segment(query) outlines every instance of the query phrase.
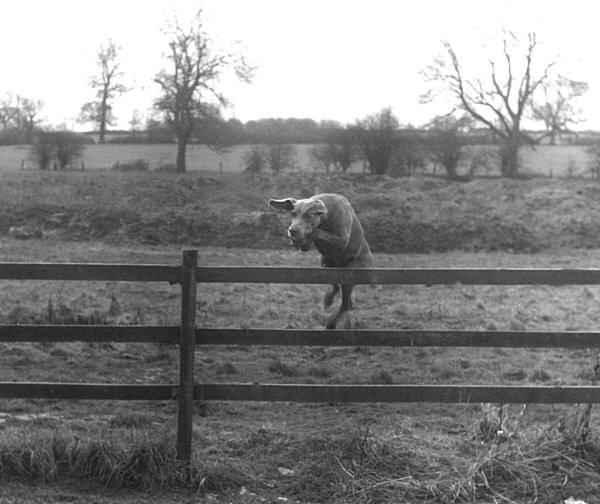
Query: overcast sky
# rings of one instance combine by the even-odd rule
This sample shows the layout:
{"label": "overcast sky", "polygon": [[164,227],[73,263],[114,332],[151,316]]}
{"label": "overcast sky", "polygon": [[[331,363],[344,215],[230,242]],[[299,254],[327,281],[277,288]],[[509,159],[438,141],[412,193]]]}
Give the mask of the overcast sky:
{"label": "overcast sky", "polygon": [[441,50],[441,39],[450,39],[460,57],[469,62],[504,27],[522,32],[535,30],[543,45],[541,54],[559,60],[560,69],[567,77],[590,82],[590,94],[582,102],[587,122],[580,126],[600,129],[600,65],[598,59],[600,33],[594,1],[519,0],[515,1],[423,0],[416,1],[386,0],[205,0],[201,2],[186,0],[104,0],[97,2],[86,0],[24,0],[3,3],[3,25],[0,31],[0,95],[7,92],[45,101],[43,114],[50,123],[82,128],[74,123],[82,104],[95,98],[87,83],[97,71],[96,52],[110,38],[122,47],[120,55],[126,85],[131,89],[114,104],[120,127],[127,128],[134,109],[146,114],[158,92],[151,80],[164,64],[167,41],[162,29],[175,11],[183,21],[202,5],[207,33],[223,48],[238,41],[257,70],[251,85],[225,79],[221,87],[234,105],[224,112],[243,121],[267,117],[310,117],[316,120],[332,119],[347,123],[390,105],[403,124],[421,125],[438,113],[448,112],[448,104],[420,105],[417,99],[426,87],[419,73]]}

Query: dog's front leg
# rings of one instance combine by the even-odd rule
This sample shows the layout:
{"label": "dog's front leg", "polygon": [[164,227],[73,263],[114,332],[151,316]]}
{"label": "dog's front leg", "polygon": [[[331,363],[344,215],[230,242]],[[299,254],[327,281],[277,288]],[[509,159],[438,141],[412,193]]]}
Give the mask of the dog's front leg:
{"label": "dog's front leg", "polygon": [[326,328],[329,329],[335,329],[338,321],[343,314],[347,311],[352,308],[351,294],[354,286],[347,284],[341,284],[342,297],[342,301],[339,310],[327,321]]}
{"label": "dog's front leg", "polygon": [[[340,289],[339,284],[331,284],[324,297],[323,302],[324,308],[329,308],[332,304],[334,300]],[[325,255],[321,255],[321,266],[326,268],[331,267],[336,267],[339,265],[336,261]]]}
{"label": "dog's front leg", "polygon": [[343,232],[338,234],[325,230],[321,228],[317,228],[313,235],[314,240],[317,241],[324,242],[328,248],[330,247],[336,249],[345,249],[349,242],[350,238],[350,234],[347,232]]}
{"label": "dog's front leg", "polygon": [[334,300],[335,297],[339,291],[340,288],[338,284],[331,284],[330,288],[327,291],[324,297],[323,303],[324,307],[325,308],[329,308],[332,304]]}

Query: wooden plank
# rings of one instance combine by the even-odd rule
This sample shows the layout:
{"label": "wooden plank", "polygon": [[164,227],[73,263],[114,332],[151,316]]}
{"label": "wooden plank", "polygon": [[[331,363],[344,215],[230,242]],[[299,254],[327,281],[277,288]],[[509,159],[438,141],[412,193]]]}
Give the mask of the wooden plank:
{"label": "wooden plank", "polygon": [[167,282],[176,283],[180,281],[180,266],[156,265],[110,264],[92,263],[15,263],[0,263],[0,280],[25,280],[106,281]]}
{"label": "wooden plank", "polygon": [[548,404],[569,403],[600,403],[600,386],[567,386],[561,387],[541,386],[537,387],[521,386],[448,385],[311,385],[289,384],[224,384],[205,384],[196,386],[194,396],[198,400],[257,401],[311,402],[429,402],[454,403],[544,403]]}
{"label": "wooden plank", "polygon": [[198,250],[184,250],[181,271],[181,325],[180,330],[179,387],[176,449],[178,458],[188,463],[191,461],[192,449],[192,436],[194,381],[195,329],[196,313],[197,278],[196,279],[198,256]]}
{"label": "wooden plank", "polygon": [[244,345],[311,346],[358,346],[427,347],[435,346],[454,347],[502,347],[527,348],[600,348],[600,332],[585,332],[499,331],[403,330],[337,330],[253,329],[212,328],[201,328],[196,330],[196,345]]}
{"label": "wooden plank", "polygon": [[[391,269],[379,268],[367,269],[272,267],[198,267],[197,272],[198,282],[265,283],[289,283],[316,284],[339,283],[397,285],[406,284],[425,285],[461,283],[475,285],[600,285],[600,269],[549,269],[431,268]],[[181,275],[179,266],[84,263],[0,263],[0,280],[131,281],[179,283]]]}
{"label": "wooden plank", "polygon": [[275,267],[247,267],[222,266],[218,267],[198,267],[198,282],[219,283],[228,282],[237,283],[323,284],[336,283],[397,285],[433,285],[437,284],[448,285],[459,283],[473,285],[593,285],[600,284],[600,269],[563,269],[471,268],[427,268],[393,269],[380,268],[366,269]]}
{"label": "wooden plank", "polygon": [[74,341],[97,342],[121,342],[179,344],[179,326],[117,326],[113,325],[103,326],[79,325],[0,325],[0,342],[67,342]]}
{"label": "wooden plank", "polygon": [[[389,402],[500,403],[600,403],[600,386],[567,386],[561,387],[541,386],[537,387],[462,385],[309,385],[287,384],[204,384],[194,386],[194,400],[256,401],[311,402]],[[88,400],[168,400],[178,396],[178,387],[174,385],[83,384],[72,383],[0,382],[0,398],[30,398]]]}
{"label": "wooden plank", "polygon": [[0,398],[35,398],[77,400],[81,399],[100,400],[167,400],[172,399],[177,395],[178,387],[174,385],[141,385],[119,384],[97,384],[63,383],[17,382],[0,382]]}

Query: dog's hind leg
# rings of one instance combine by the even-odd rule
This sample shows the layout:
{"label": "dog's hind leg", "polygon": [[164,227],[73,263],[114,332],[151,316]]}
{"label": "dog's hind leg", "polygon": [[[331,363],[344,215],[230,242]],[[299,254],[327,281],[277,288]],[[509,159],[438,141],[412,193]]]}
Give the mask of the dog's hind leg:
{"label": "dog's hind leg", "polygon": [[344,284],[341,285],[342,295],[342,301],[340,307],[336,313],[327,321],[326,328],[329,329],[335,329],[339,319],[344,313],[352,308],[352,303],[351,296],[354,285]]}

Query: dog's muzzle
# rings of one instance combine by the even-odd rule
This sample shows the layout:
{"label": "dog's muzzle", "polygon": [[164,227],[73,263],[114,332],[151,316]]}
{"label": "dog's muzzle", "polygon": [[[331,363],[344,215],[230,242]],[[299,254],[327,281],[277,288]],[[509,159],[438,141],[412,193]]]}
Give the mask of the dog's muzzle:
{"label": "dog's muzzle", "polygon": [[294,227],[290,227],[288,230],[288,235],[291,241],[291,243],[295,248],[305,252],[309,250],[312,244],[312,240],[310,235],[303,234],[300,230]]}
{"label": "dog's muzzle", "polygon": [[296,249],[298,249],[304,252],[308,251],[309,250],[311,246],[311,242],[308,242],[292,238],[291,239],[291,245]]}

